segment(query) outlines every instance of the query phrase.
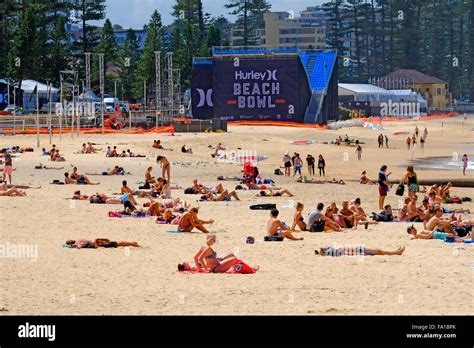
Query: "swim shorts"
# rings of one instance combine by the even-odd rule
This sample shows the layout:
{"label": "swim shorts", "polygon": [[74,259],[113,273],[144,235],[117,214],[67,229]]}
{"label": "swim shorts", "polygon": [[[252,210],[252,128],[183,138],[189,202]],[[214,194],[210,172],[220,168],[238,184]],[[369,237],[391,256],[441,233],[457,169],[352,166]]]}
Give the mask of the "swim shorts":
{"label": "swim shorts", "polygon": [[381,197],[386,197],[388,192],[387,188],[388,187],[384,185],[380,185],[379,188],[379,193]]}
{"label": "swim shorts", "polygon": [[11,166],[5,166],[4,169],[4,174],[8,175],[12,175],[13,169],[13,167]]}

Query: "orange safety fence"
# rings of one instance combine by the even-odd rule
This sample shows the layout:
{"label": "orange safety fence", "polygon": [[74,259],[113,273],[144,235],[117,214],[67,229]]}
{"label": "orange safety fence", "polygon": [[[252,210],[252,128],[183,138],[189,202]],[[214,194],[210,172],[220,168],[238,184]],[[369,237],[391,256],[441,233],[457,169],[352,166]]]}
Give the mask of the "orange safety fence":
{"label": "orange safety fence", "polygon": [[422,121],[427,121],[435,119],[440,119],[460,116],[458,112],[449,112],[447,113],[438,113],[432,114],[428,116],[421,116],[416,118],[416,120],[412,118],[400,118],[387,116],[382,118],[378,117],[372,117],[368,118],[366,117],[360,118],[356,118],[365,121],[369,121],[373,123],[390,122],[406,122],[419,120]]}
{"label": "orange safety fence", "polygon": [[292,122],[276,121],[229,121],[228,124],[232,126],[272,126],[285,127],[306,128],[310,128],[314,129],[323,130],[328,129],[327,125],[322,126],[317,124],[308,124]]}
{"label": "orange safety fence", "polygon": [[[102,134],[103,131],[105,135],[106,134],[124,134],[128,135],[139,134],[169,133],[175,133],[175,129],[173,125],[168,126],[160,127],[154,127],[145,131],[143,128],[135,128],[124,130],[118,130],[107,128],[103,130],[100,128],[80,128],[79,131],[82,134]],[[37,134],[37,129],[35,128],[16,129],[11,127],[9,128],[3,128],[2,133],[24,135],[33,135]],[[64,134],[69,134],[72,132],[77,133],[77,128],[64,128],[60,131],[59,127],[52,130],[52,134],[60,134],[61,131]],[[49,134],[48,129],[46,128],[40,128],[39,131],[40,134],[45,135]]]}

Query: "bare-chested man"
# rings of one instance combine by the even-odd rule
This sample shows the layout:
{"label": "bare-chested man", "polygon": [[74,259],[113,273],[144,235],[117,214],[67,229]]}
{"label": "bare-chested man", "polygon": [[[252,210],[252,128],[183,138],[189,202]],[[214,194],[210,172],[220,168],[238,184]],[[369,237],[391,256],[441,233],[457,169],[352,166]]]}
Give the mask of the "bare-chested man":
{"label": "bare-chested man", "polygon": [[450,221],[446,219],[443,218],[443,213],[442,209],[438,207],[434,209],[434,215],[426,224],[426,230],[432,231],[436,230],[442,232],[449,233],[453,233],[453,231],[450,225]]}
{"label": "bare-chested man", "polygon": [[280,212],[276,209],[273,209],[270,214],[270,218],[267,223],[267,235],[271,237],[275,236],[277,237],[286,238],[292,240],[298,241],[300,240],[304,240],[304,238],[298,238],[294,237],[290,231],[290,228],[282,223],[278,218]]}

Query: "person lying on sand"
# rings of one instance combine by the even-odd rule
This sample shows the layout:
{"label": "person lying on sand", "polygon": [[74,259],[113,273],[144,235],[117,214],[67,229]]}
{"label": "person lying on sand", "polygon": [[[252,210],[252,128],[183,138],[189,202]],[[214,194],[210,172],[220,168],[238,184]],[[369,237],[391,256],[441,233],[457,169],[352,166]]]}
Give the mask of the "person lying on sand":
{"label": "person lying on sand", "polygon": [[204,226],[206,224],[213,224],[215,221],[212,219],[207,221],[198,219],[199,208],[195,207],[190,210],[183,215],[179,224],[178,229],[179,232],[191,232],[195,228],[204,233],[210,233]]}
{"label": "person lying on sand", "polygon": [[93,176],[110,176],[121,175],[119,176],[126,175],[131,175],[131,173],[127,172],[124,168],[117,166],[115,166],[115,167],[111,169],[106,169],[108,170],[101,173],[86,173],[86,175]]}
{"label": "person lying on sand", "polygon": [[338,179],[334,178],[331,180],[321,180],[310,178],[306,178],[301,177],[297,178],[296,182],[300,183],[311,184],[333,184],[346,185],[346,184],[342,179],[336,180]]}
{"label": "person lying on sand", "polygon": [[163,203],[157,202],[150,198],[150,202],[145,203],[143,207],[148,207],[148,215],[153,216],[159,216],[163,214],[166,209],[170,209],[174,212],[178,212],[183,213],[189,209],[190,205],[188,202],[184,201],[180,198],[176,198],[172,200],[164,201]]}
{"label": "person lying on sand", "polygon": [[299,238],[293,236],[292,232],[289,227],[284,224],[278,219],[279,213],[278,209],[272,209],[270,213],[269,219],[267,223],[267,237],[276,237],[285,238],[296,241],[301,241],[305,239],[303,237]]}
{"label": "person lying on sand", "polygon": [[381,249],[365,248],[364,246],[360,246],[352,247],[343,246],[341,247],[325,247],[315,250],[315,254],[321,256],[330,256],[334,257],[347,256],[364,256],[387,255],[401,255],[405,252],[405,247],[400,246],[399,248],[393,251],[386,251]]}
{"label": "person lying on sand", "polygon": [[[181,271],[192,270],[199,271],[203,271],[211,273],[224,273],[228,271],[238,260],[238,259],[233,253],[227,252],[223,254],[218,257],[217,252],[214,251],[212,247],[216,243],[217,239],[213,233],[207,236],[206,246],[200,248],[194,257],[195,269],[192,269],[189,264],[185,263],[178,265],[178,270]],[[254,272],[258,271],[259,267],[252,267]]]}
{"label": "person lying on sand", "polygon": [[412,226],[407,228],[407,233],[415,237],[412,239],[436,239],[445,241],[451,240],[457,243],[463,243],[464,239],[459,237],[452,233],[447,233],[439,231],[431,231],[425,230],[417,231],[417,229],[412,225]]}
{"label": "person lying on sand", "polygon": [[281,197],[285,194],[286,194],[290,197],[293,197],[294,195],[286,189],[283,189],[279,191],[275,192],[274,192],[270,189],[266,190],[263,190],[259,192],[260,193],[255,196],[260,197]]}
{"label": "person lying on sand", "polygon": [[73,179],[69,177],[69,173],[66,172],[64,175],[65,177],[65,181],[64,181],[66,185],[100,185],[100,182],[96,183],[92,182],[87,176],[82,176],[78,179]]}
{"label": "person lying on sand", "polygon": [[[261,185],[248,181],[246,181],[243,185],[243,189],[250,190],[256,190],[260,191],[269,189],[268,188],[268,185],[263,184]],[[282,190],[282,188],[278,187],[276,187],[272,185],[271,189],[274,190]]]}
{"label": "person lying on sand", "polygon": [[13,197],[15,196],[22,197],[26,196],[26,192],[15,187],[8,188],[8,187],[5,183],[1,185],[0,186],[0,196],[4,196]]}
{"label": "person lying on sand", "polygon": [[70,240],[66,241],[66,246],[70,248],[83,249],[111,248],[126,247],[139,247],[139,244],[136,242],[132,242],[118,241],[120,242],[111,241],[108,239],[97,239],[93,241],[83,239],[81,240]]}
{"label": "person lying on sand", "polygon": [[36,171],[37,170],[64,170],[64,167],[56,168],[58,167],[51,167],[45,166],[40,163],[38,166],[35,166]]}
{"label": "person lying on sand", "polygon": [[179,225],[180,220],[182,216],[177,214],[175,215],[171,209],[166,209],[162,214],[158,216],[156,222],[159,223],[175,225]]}
{"label": "person lying on sand", "polygon": [[131,152],[130,148],[129,150],[128,148],[125,154],[125,157],[136,158],[146,158],[146,155],[138,154]]}
{"label": "person lying on sand", "polygon": [[207,193],[201,196],[201,200],[206,201],[231,201],[232,198],[234,198],[238,201],[240,201],[240,199],[235,191],[228,192],[230,191],[226,190],[225,190],[221,193],[214,194],[214,193],[210,191]]}
{"label": "person lying on sand", "polygon": [[73,200],[82,200],[80,201],[84,200],[84,201],[89,199],[89,196],[87,195],[83,195],[82,196],[81,191],[75,191],[73,196],[72,199]]}

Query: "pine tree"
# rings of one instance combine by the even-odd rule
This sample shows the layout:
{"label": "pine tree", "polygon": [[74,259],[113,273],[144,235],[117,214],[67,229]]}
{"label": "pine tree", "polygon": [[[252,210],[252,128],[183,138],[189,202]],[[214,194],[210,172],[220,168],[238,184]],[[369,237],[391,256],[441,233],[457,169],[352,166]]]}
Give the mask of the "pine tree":
{"label": "pine tree", "polygon": [[98,38],[94,31],[97,27],[87,24],[91,21],[98,21],[105,18],[106,8],[106,0],[75,0],[73,3],[73,9],[77,15],[77,19],[81,26],[82,32],[81,38],[77,44],[81,47],[81,53],[92,52],[97,44]]}
{"label": "pine tree", "polygon": [[[150,86],[155,87],[155,51],[162,51],[163,47],[163,32],[164,30],[162,25],[161,14],[156,10],[153,14],[147,27],[147,37],[143,53],[138,66],[138,70],[135,82],[134,94],[135,98],[139,98],[143,97],[144,89],[143,83],[146,81],[147,87],[147,91],[150,91]],[[162,60],[163,62],[164,52],[162,52]]]}

